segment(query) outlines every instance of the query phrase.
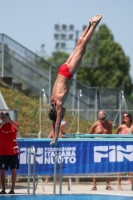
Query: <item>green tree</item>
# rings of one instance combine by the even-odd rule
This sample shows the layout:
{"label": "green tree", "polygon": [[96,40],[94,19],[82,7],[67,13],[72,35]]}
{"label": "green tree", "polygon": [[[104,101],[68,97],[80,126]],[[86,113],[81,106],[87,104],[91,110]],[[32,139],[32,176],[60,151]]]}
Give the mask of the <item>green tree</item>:
{"label": "green tree", "polygon": [[53,57],[50,57],[46,58],[46,51],[44,51],[44,46],[46,45],[42,45],[41,48],[40,53],[39,51],[39,55],[42,59],[37,60],[36,63],[43,67],[44,68],[48,70],[49,70],[49,65],[53,66],[52,67],[52,73],[53,75],[57,75],[57,71],[60,66],[65,62],[66,62],[66,61],[69,56],[70,55],[65,52],[57,51],[55,51],[52,56]]}
{"label": "green tree", "polygon": [[48,62],[52,64],[52,66],[56,66],[54,67],[52,67],[52,74],[56,76],[57,75],[57,71],[60,66],[65,62],[66,62],[67,59],[69,55],[65,52],[57,51],[55,51],[53,55],[53,57],[48,58],[47,61]]}
{"label": "green tree", "polygon": [[124,82],[125,89],[125,93],[128,95],[131,94],[132,90],[132,82],[131,78],[129,74],[130,66],[130,61],[128,56],[126,56],[122,48],[119,44],[115,42],[113,36],[110,31],[107,27],[106,25],[102,25],[98,28],[100,29],[94,33],[88,45],[87,51],[86,52],[83,58],[81,68],[79,68],[78,73],[78,80],[86,84],[90,83],[91,86],[106,87],[113,87],[122,88],[122,83]]}
{"label": "green tree", "polygon": [[70,55],[65,52],[57,51],[55,51],[53,55],[54,56],[49,58],[46,60],[58,68],[61,66],[59,65],[62,65],[65,61],[66,63],[66,61],[69,56]]}

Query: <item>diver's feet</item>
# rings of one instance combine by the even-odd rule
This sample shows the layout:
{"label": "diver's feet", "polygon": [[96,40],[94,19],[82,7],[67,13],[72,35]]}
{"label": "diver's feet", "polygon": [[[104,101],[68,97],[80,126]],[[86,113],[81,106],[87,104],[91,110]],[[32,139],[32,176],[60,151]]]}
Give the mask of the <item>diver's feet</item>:
{"label": "diver's feet", "polygon": [[96,27],[99,23],[102,18],[102,15],[100,14],[98,14],[94,16],[89,22],[92,27],[93,25],[93,28],[97,28]]}

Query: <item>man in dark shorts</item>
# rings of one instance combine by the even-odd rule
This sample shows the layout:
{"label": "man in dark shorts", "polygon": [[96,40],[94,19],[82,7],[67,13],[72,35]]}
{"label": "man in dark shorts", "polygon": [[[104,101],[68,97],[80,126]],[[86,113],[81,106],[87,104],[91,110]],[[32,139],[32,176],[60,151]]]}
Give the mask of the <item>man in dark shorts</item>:
{"label": "man in dark shorts", "polygon": [[9,114],[5,111],[4,111],[0,113],[0,118],[2,121],[2,123],[0,125],[0,162],[1,178],[2,190],[0,193],[1,194],[6,194],[5,187],[5,178],[6,170],[10,167],[12,174],[12,182],[11,189],[8,194],[15,194],[14,191],[16,179],[16,171],[19,167],[19,163],[18,159],[19,149],[17,142],[13,141],[15,140],[17,136],[17,132],[19,129],[18,123],[11,120]]}
{"label": "man in dark shorts", "polygon": [[67,60],[59,69],[58,73],[53,89],[51,97],[51,108],[49,113],[49,117],[52,121],[53,140],[52,141],[50,144],[55,146],[57,145],[58,137],[60,129],[61,120],[62,120],[66,111],[66,109],[62,107],[66,100],[67,99],[70,87],[70,82],[72,78],[77,71],[79,67],[83,56],[86,50],[86,48],[87,44],[91,37],[95,29],[99,23],[102,18],[102,16],[98,14],[99,15],[95,15],[89,22],[89,24],[88,26],[82,34],[78,40],[76,46],[74,50]]}

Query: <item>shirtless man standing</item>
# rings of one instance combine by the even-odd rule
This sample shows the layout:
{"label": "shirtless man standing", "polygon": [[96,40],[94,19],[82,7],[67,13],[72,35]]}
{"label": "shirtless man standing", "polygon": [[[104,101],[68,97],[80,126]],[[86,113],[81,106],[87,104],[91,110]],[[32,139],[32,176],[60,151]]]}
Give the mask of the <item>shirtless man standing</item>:
{"label": "shirtless man standing", "polygon": [[89,22],[89,24],[88,26],[82,34],[78,40],[76,46],[74,50],[65,63],[59,68],[58,73],[53,89],[51,97],[51,108],[49,113],[49,117],[52,122],[53,139],[50,145],[54,145],[56,146],[58,141],[58,137],[60,129],[61,120],[62,120],[65,114],[66,110],[64,107],[62,107],[66,100],[67,99],[70,87],[70,82],[74,75],[77,71],[79,67],[83,56],[86,50],[86,48],[87,44],[91,37],[95,29],[99,23],[102,18],[102,16],[98,14],[99,15],[95,15]]}
{"label": "shirtless man standing", "polygon": [[[98,121],[95,122],[91,127],[89,133],[92,134],[112,134],[112,122],[107,120],[106,119],[106,113],[102,110],[98,112]],[[107,178],[106,185],[106,189],[108,190],[112,190],[112,189],[109,182],[110,182],[110,178]],[[97,190],[96,178],[93,178],[93,186],[92,190]]]}

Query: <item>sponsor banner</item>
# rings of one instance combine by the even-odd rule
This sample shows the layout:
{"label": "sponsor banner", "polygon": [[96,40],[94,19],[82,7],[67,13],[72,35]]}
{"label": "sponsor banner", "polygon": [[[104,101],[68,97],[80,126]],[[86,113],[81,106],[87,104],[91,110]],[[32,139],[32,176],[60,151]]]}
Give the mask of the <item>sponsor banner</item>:
{"label": "sponsor banner", "polygon": [[[36,174],[41,175],[53,175],[55,155],[60,154],[62,158],[62,171],[64,175],[85,174],[100,174],[124,172],[133,172],[133,142],[125,141],[116,141],[118,142],[112,141],[111,142],[105,141],[66,141],[59,141],[58,146],[56,147],[50,147],[49,141],[33,141],[32,142],[24,141],[19,142],[20,153],[19,158],[20,165],[20,169],[17,170],[17,174],[23,175],[27,175],[28,171],[28,149],[32,144],[35,148],[36,152]],[[57,163],[57,174],[59,174],[60,164],[60,159],[58,159]],[[33,172],[33,155],[31,155],[31,175]]]}

